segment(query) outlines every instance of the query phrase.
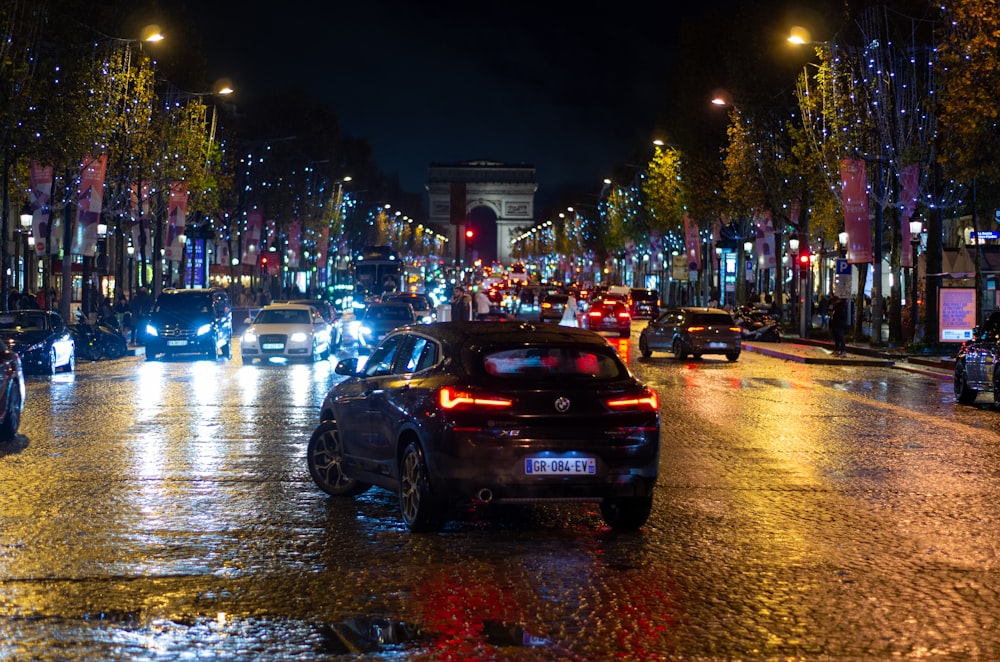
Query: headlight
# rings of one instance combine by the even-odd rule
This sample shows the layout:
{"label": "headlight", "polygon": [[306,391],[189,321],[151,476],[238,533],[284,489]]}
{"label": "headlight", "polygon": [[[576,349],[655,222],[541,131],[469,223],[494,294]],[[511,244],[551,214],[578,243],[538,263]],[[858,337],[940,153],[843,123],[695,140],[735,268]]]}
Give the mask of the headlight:
{"label": "headlight", "polygon": [[150,336],[158,336],[158,331],[156,327],[152,325],[148,324],[146,327],[146,334]]}
{"label": "headlight", "polygon": [[290,339],[293,342],[299,343],[307,341],[307,334],[303,332],[295,332],[291,334]]}
{"label": "headlight", "polygon": [[211,332],[212,328],[212,324],[205,324],[201,326],[196,330],[196,336],[201,336]]}
{"label": "headlight", "polygon": [[252,332],[248,330],[243,334],[243,340],[245,343],[252,344],[256,343],[256,335]]}

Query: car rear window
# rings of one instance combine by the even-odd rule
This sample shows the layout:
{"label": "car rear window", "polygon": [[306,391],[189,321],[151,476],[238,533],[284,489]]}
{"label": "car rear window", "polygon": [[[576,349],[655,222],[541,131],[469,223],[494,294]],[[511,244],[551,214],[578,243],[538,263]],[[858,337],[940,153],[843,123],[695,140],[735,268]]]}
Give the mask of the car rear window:
{"label": "car rear window", "polygon": [[621,376],[622,366],[614,357],[588,348],[566,347],[520,347],[488,350],[481,355],[483,368],[488,375],[503,378],[554,378],[583,377],[595,379],[615,379]]}
{"label": "car rear window", "polygon": [[693,313],[689,318],[689,323],[701,325],[733,325],[733,320],[729,315],[722,313],[718,314],[708,313]]}

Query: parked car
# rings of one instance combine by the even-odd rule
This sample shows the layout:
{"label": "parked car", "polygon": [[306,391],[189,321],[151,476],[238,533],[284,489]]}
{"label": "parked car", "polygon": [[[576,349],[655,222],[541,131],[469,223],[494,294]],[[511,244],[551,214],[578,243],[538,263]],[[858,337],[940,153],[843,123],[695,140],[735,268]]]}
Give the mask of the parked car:
{"label": "parked car", "polygon": [[659,314],[659,295],[655,289],[632,288],[630,292],[631,307],[630,312],[634,319],[642,318],[649,319],[656,318]]}
{"label": "parked car", "polygon": [[407,303],[371,303],[366,309],[358,327],[358,344],[364,348],[372,348],[391,331],[398,327],[417,323],[416,316],[411,306]]}
{"label": "parked car", "polygon": [[955,398],[960,404],[972,404],[980,392],[992,392],[994,404],[1000,408],[1000,312],[992,312],[981,327],[977,326],[973,329],[972,339],[962,344],[956,356],[953,381]]}
{"label": "parked car", "polygon": [[387,303],[408,303],[413,309],[418,322],[430,323],[436,320],[436,313],[433,302],[428,295],[420,293],[395,293],[382,296],[382,302]]}
{"label": "parked car", "polygon": [[331,327],[331,335],[330,344],[331,348],[338,348],[342,343],[344,334],[342,316],[338,314],[335,306],[331,303],[323,299],[293,299],[283,302],[294,304],[304,304],[308,305],[318,312]]}
{"label": "parked car", "polygon": [[258,312],[240,339],[241,355],[244,363],[248,364],[256,360],[280,360],[284,361],[298,359],[312,362],[330,357],[332,332],[330,325],[315,308],[307,304],[278,303],[266,306]]}
{"label": "parked car", "polygon": [[71,373],[75,368],[75,344],[71,331],[57,312],[32,309],[27,309],[0,313],[0,338],[6,348],[19,354],[23,371],[53,374],[60,369]]}
{"label": "parked car", "polygon": [[340,361],[334,371],[348,377],[330,390],[322,403],[319,424],[308,441],[307,462],[311,477],[322,490],[333,496],[355,496],[375,485],[398,493],[403,523],[412,531],[433,531],[447,521],[451,507],[467,504],[579,501],[597,502],[605,522],[614,529],[636,529],[645,523],[650,513],[658,469],[660,420],[657,394],[631,374],[611,345],[599,335],[581,329],[541,324],[500,322],[445,322],[403,328],[390,333],[375,349],[360,370],[354,357]]}
{"label": "parked car", "polygon": [[627,307],[622,301],[607,299],[592,304],[582,318],[582,327],[597,332],[612,332],[623,338],[629,338],[631,334],[631,325],[632,319]]}
{"label": "parked car", "polygon": [[144,341],[147,359],[152,360],[162,354],[165,359],[177,354],[198,353],[216,359],[220,354],[225,358],[231,358],[232,322],[232,307],[227,292],[220,288],[199,289],[166,289],[156,299],[146,322]]}
{"label": "parked car", "polygon": [[19,354],[5,347],[0,347],[0,417],[0,441],[10,441],[16,436],[20,423],[26,394],[22,364]]}
{"label": "parked car", "polygon": [[568,294],[549,294],[542,297],[539,307],[539,321],[543,322],[552,321],[558,323],[561,319],[568,300]]}
{"label": "parked car", "polygon": [[723,354],[730,361],[737,361],[742,349],[742,330],[727,311],[715,308],[691,307],[681,307],[667,310],[651,321],[641,331],[639,341],[640,354],[644,357],[650,357],[653,351],[670,351],[680,360],[692,355],[697,359],[706,354]]}

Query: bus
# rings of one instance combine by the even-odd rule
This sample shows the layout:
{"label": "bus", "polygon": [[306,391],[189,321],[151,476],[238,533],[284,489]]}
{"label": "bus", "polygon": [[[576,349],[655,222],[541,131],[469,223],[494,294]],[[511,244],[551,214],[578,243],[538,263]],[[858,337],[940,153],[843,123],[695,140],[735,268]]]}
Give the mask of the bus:
{"label": "bus", "polygon": [[400,290],[402,286],[403,266],[396,251],[387,246],[366,246],[354,262],[354,278],[355,296],[361,298],[374,298],[379,297],[385,293]]}

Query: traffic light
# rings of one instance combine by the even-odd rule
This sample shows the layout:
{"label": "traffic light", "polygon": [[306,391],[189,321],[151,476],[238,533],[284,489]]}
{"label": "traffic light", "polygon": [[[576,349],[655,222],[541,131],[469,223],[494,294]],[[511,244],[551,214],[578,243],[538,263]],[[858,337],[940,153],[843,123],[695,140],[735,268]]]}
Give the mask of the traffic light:
{"label": "traffic light", "polygon": [[798,255],[797,259],[800,276],[804,278],[807,276],[810,270],[810,254],[806,251],[804,251]]}
{"label": "traffic light", "polygon": [[262,275],[268,275],[268,257],[262,255],[260,258],[260,266]]}

